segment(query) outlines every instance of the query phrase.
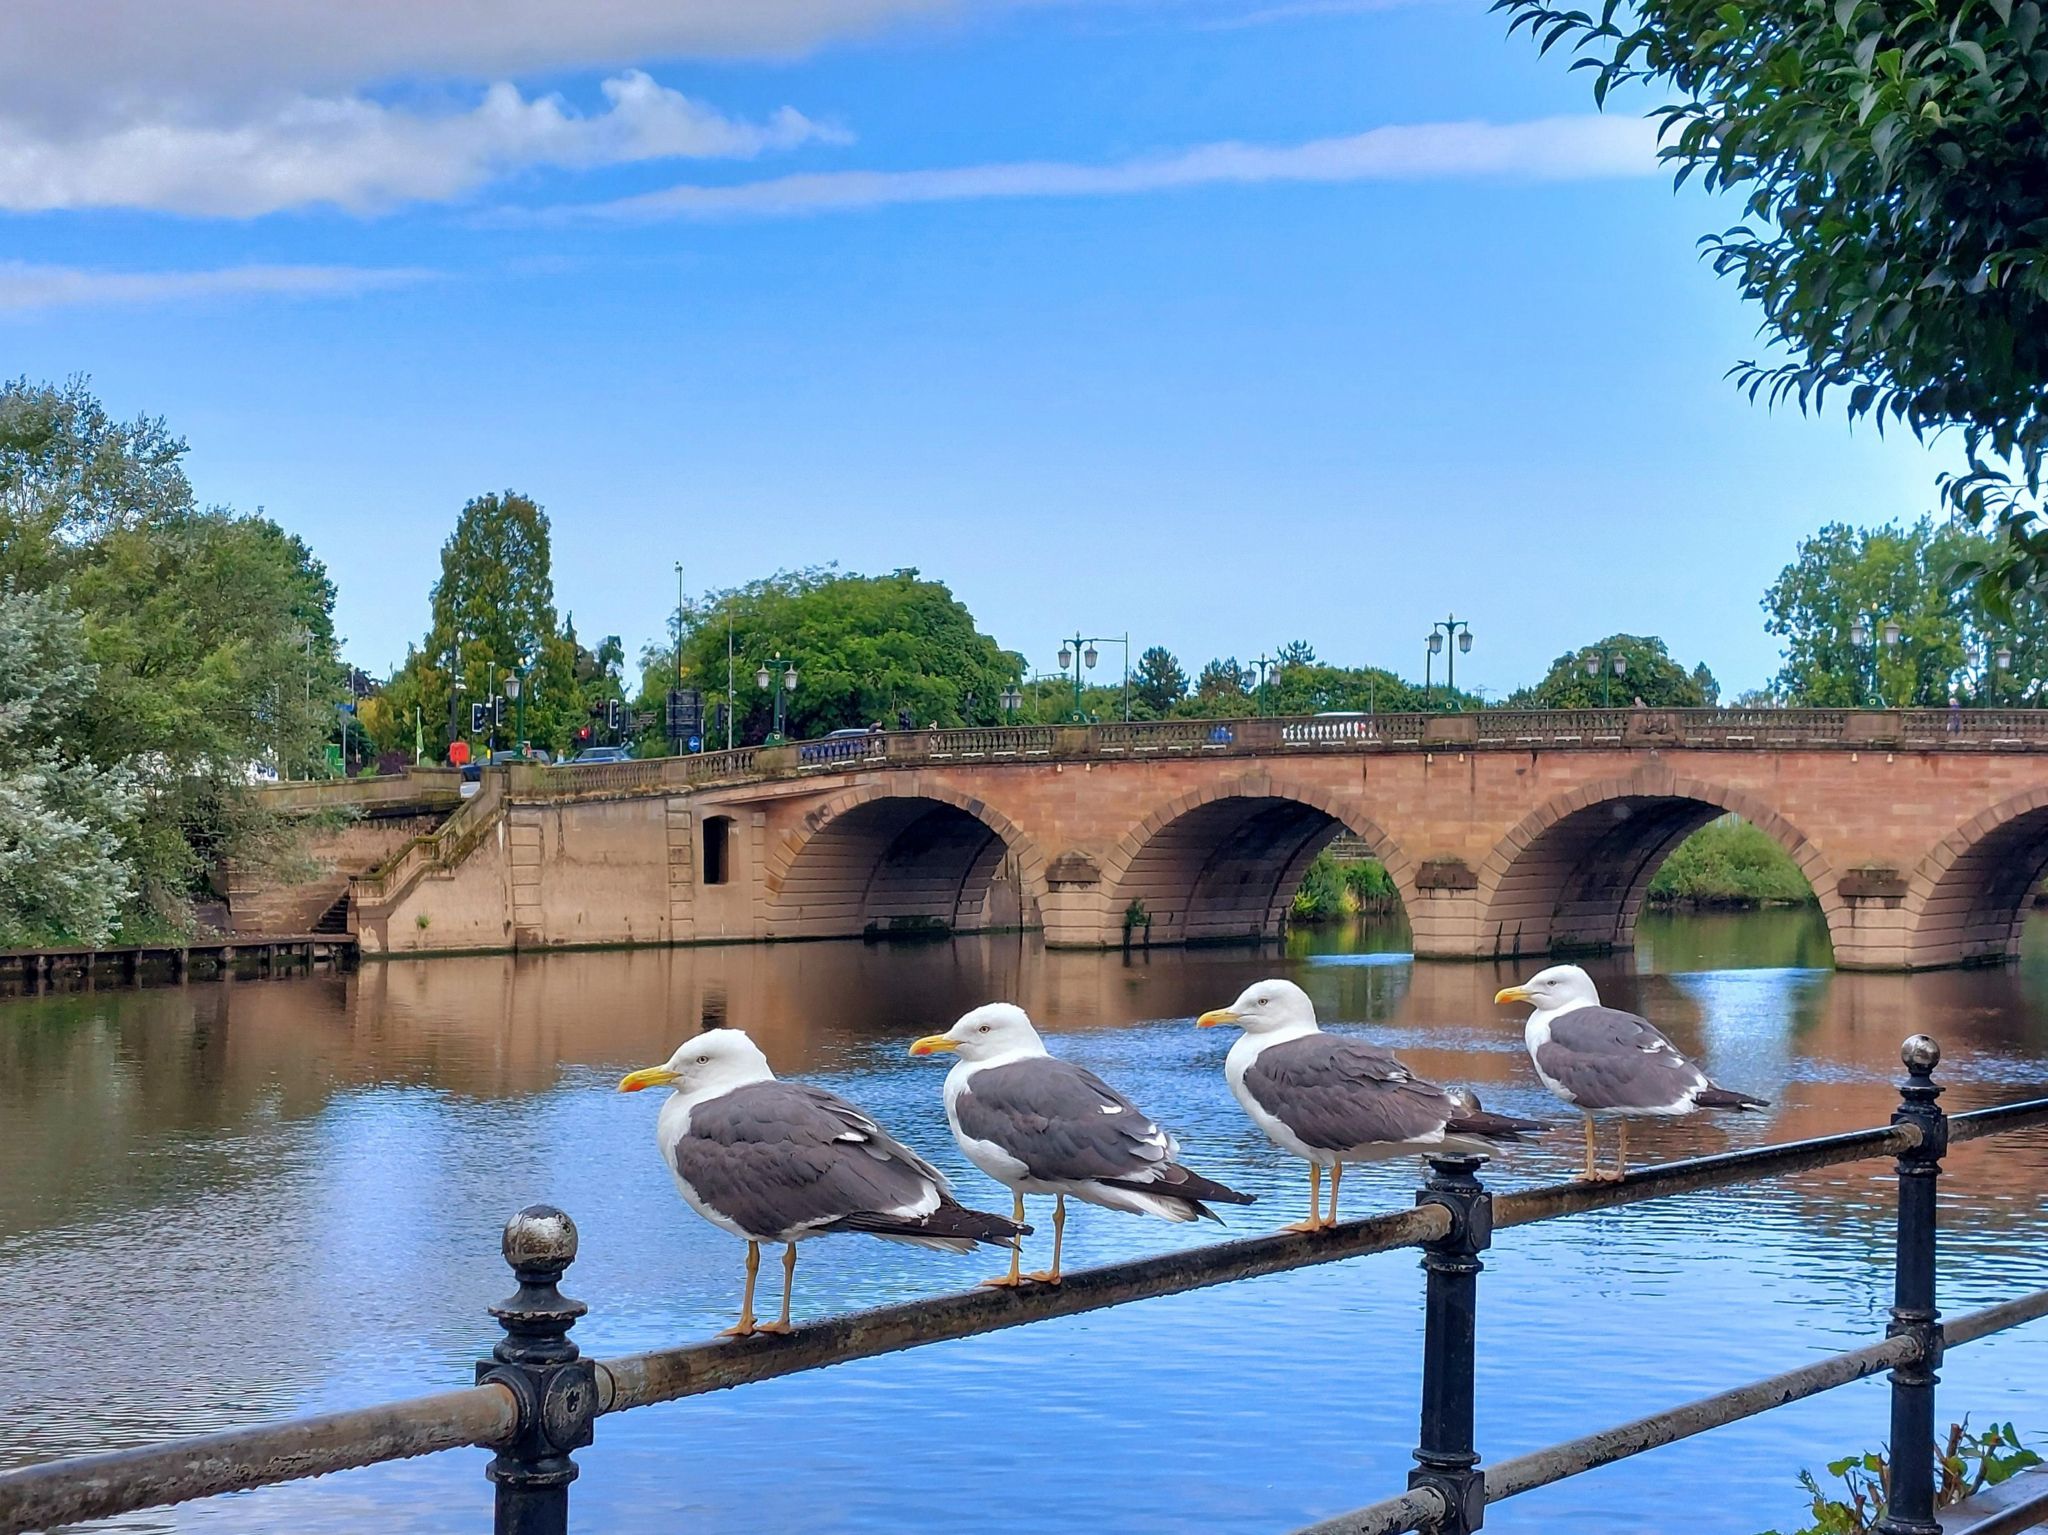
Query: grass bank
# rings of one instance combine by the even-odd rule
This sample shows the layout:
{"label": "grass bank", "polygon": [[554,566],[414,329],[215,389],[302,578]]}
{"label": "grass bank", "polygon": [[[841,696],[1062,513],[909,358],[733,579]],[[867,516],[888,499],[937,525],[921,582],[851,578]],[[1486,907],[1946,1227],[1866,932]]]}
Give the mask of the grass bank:
{"label": "grass bank", "polygon": [[1812,904],[1816,898],[1796,863],[1770,835],[1746,821],[1726,816],[1707,825],[1676,848],[1654,876],[1646,897],[1652,906],[1667,908],[1753,909],[1761,907]]}

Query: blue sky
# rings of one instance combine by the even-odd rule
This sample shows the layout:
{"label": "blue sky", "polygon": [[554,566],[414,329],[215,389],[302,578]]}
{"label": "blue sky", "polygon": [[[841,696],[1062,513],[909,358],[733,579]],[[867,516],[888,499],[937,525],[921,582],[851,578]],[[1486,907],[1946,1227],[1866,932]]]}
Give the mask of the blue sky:
{"label": "blue sky", "polygon": [[328,561],[352,659],[381,671],[423,630],[440,545],[467,496],[516,486],[553,515],[558,599],[584,633],[651,638],[673,602],[677,559],[693,592],[817,562],[870,572],[909,564],[950,583],[994,635],[1048,670],[1061,632],[1124,633],[1199,661],[1307,638],[1324,658],[1419,670],[1427,624],[1455,610],[1478,634],[1459,679],[1505,692],[1575,645],[1617,629],[1656,633],[1737,689],[1762,683],[1776,662],[1756,603],[1800,536],[1833,519],[1875,523],[1931,507],[1938,452],[1747,404],[1722,375],[1754,349],[1754,315],[1698,261],[1694,241],[1735,214],[1656,170],[1637,101],[1595,117],[1583,86],[1474,3],[1319,0],[617,0],[609,5],[188,0],[18,0],[0,24],[0,374],[88,375],[116,411],[162,413],[187,438],[201,496],[276,516]]}

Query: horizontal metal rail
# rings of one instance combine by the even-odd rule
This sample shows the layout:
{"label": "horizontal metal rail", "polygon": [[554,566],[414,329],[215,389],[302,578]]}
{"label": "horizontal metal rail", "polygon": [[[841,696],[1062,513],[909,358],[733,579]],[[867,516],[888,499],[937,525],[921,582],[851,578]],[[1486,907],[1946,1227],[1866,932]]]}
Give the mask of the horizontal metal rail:
{"label": "horizontal metal rail", "polygon": [[[925,1298],[807,1324],[787,1336],[726,1339],[593,1361],[598,1415],[617,1412],[933,1343],[990,1333],[1107,1307],[1442,1241],[1453,1219],[1441,1204],[1424,1203],[1311,1234],[1276,1233],[1067,1273],[1061,1285],[1006,1291],[983,1289]],[[504,1448],[516,1437],[520,1418],[510,1390],[495,1384],[354,1410],[236,1429],[162,1445],[54,1461],[0,1473],[0,1535],[8,1535],[465,1446]],[[1921,1143],[1920,1127],[1906,1123],[1645,1167],[1616,1182],[1558,1184],[1494,1197],[1494,1226],[1516,1226],[1908,1151]],[[1961,1113],[1948,1119],[1951,1139],[1969,1139],[2048,1123],[2048,1097]],[[1421,1527],[1372,1521],[1439,1519],[1445,1502],[1436,1489],[1422,1487],[1346,1517],[1356,1535]],[[1949,1323],[1947,1339],[1960,1343],[2048,1314],[2048,1291]],[[1520,1463],[1510,1461],[1488,1473],[1492,1481]]]}
{"label": "horizontal metal rail", "polygon": [[975,1336],[1118,1305],[1408,1247],[1439,1239],[1449,1230],[1449,1216],[1440,1206],[1419,1207],[1349,1222],[1320,1233],[1271,1235],[1225,1242],[1065,1274],[1060,1285],[1006,1290],[983,1288],[878,1308],[803,1325],[782,1339],[734,1338],[598,1361],[599,1412],[615,1412],[942,1341]]}
{"label": "horizontal metal rail", "polygon": [[[1497,1463],[1484,1472],[1488,1505],[1859,1380],[1919,1357],[1921,1346],[1916,1338],[1902,1334],[1663,1411],[1653,1415]],[[1396,1535],[1430,1528],[1443,1517],[1442,1499],[1432,1498],[1430,1508],[1419,1507],[1413,1491],[1300,1529],[1295,1535]],[[2048,1314],[2048,1289],[1962,1316],[1946,1324],[1945,1341],[1949,1346],[1977,1340]]]}
{"label": "horizontal metal rail", "polygon": [[11,1535],[458,1448],[506,1443],[516,1431],[519,1413],[511,1390],[495,1384],[362,1408],[219,1432],[158,1445],[52,1461],[0,1474],[0,1530]]}

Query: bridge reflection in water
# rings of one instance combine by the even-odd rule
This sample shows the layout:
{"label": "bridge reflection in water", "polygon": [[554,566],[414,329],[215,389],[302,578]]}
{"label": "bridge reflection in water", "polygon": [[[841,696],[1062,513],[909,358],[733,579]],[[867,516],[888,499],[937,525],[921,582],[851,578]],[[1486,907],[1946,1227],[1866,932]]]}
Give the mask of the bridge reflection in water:
{"label": "bridge reflection in water", "polygon": [[[6,1457],[22,1461],[445,1387],[477,1352],[479,1304],[505,1288],[494,1245],[503,1212],[540,1197],[576,1213],[584,1245],[569,1287],[596,1307],[578,1336],[601,1356],[708,1334],[730,1319],[730,1245],[676,1208],[641,1114],[610,1091],[618,1067],[647,1059],[708,1016],[750,1028],[778,1066],[849,1090],[976,1190],[938,1116],[935,1079],[901,1056],[904,1041],[991,995],[1019,996],[1070,1054],[1101,1068],[1176,1126],[1206,1169],[1264,1196],[1231,1236],[1280,1224],[1300,1190],[1227,1101],[1212,1044],[1184,1021],[1263,973],[1294,975],[1326,1011],[1508,1112],[1555,1117],[1490,993],[1527,965],[1421,966],[1359,953],[1199,950],[1133,958],[1055,952],[1016,935],[901,948],[830,944],[457,959],[234,989],[38,997],[0,1008],[0,1280],[14,1300]],[[927,1527],[1025,1531],[1068,1522],[1139,1529],[1283,1529],[1400,1484],[1413,1440],[1419,1317],[1412,1259],[1390,1255],[1040,1327],[606,1422],[576,1490],[579,1526],[602,1529],[783,1527],[896,1531],[913,1504]],[[1890,1177],[1882,1165],[1853,1165],[1520,1232],[1489,1255],[1482,1314],[1480,1435],[1490,1457],[1507,1456],[1871,1337],[1888,1298]],[[1661,1160],[1879,1123],[1893,1105],[1897,1039],[1920,1028],[1943,1036],[1952,1112],[2036,1093],[2048,1070],[2042,978],[2022,969],[1893,976],[1773,970],[1646,975],[1615,959],[1594,966],[1610,997],[1647,1012],[1722,1077],[1776,1100],[1769,1115],[1654,1127],[1646,1144]],[[1884,1440],[1883,1386],[1873,1383],[1502,1506],[1489,1528],[1660,1528],[1658,1510],[1708,1505],[1744,1532],[1791,1519],[1798,1468]],[[1945,1309],[1956,1313],[2041,1284],[2048,1233],[2048,1134],[1957,1145],[1944,1180]],[[459,1455],[179,1510],[179,1530],[476,1529],[475,1464]],[[799,1303],[814,1315],[958,1287],[981,1272],[965,1261],[846,1241],[807,1257]],[[2048,1350],[2037,1329],[1954,1353],[1944,1370],[1944,1408],[2033,1423]],[[1216,1234],[1102,1216],[1069,1225],[1077,1263],[1097,1264],[1214,1240]],[[1128,1400],[1173,1404],[1171,1463],[1133,1459],[1121,1435]],[[1577,1149],[1569,1131],[1487,1174],[1502,1191],[1567,1176]],[[1415,1170],[1361,1169],[1359,1210],[1407,1204]],[[1664,950],[1726,942],[1726,929],[1676,920],[1651,936]],[[120,1347],[78,1348],[118,1314]],[[1777,918],[1763,917],[1754,951],[1769,959]]]}

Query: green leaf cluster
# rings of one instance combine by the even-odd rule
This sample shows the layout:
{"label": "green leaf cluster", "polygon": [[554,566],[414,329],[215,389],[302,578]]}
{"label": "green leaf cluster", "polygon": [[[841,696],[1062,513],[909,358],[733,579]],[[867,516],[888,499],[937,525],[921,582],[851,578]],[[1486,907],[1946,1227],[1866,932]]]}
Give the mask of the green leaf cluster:
{"label": "green leaf cluster", "polygon": [[1654,875],[1646,895],[1652,904],[1681,904],[1728,908],[1814,903],[1815,895],[1795,861],[1765,830],[1730,815],[1709,823],[1677,846]]}
{"label": "green leaf cluster", "polygon": [[[1703,664],[1689,671],[1671,657],[1661,638],[1617,633],[1557,657],[1540,683],[1514,691],[1504,702],[1507,708],[1570,709],[1629,705],[1639,697],[1646,706],[1662,708],[1705,707],[1719,697],[1719,687]],[[1625,669],[1618,675],[1611,669],[1618,658]]]}
{"label": "green leaf cluster", "polygon": [[[1826,1473],[1842,1484],[1839,1490],[1823,1485],[1811,1470],[1801,1470],[1799,1481],[1808,1498],[1812,1521],[1790,1535],[1867,1535],[1877,1529],[1886,1512],[1890,1489],[1890,1459],[1884,1452],[1864,1452],[1827,1463]],[[1946,1441],[1936,1449],[1936,1510],[1956,1506],[1986,1487],[2000,1484],[2019,1472],[2043,1464],[2042,1457],[2024,1445],[2012,1423],[1994,1423],[1981,1431],[1970,1430],[1967,1419],[1951,1425]],[[1775,1528],[1763,1535],[1782,1535]]]}

